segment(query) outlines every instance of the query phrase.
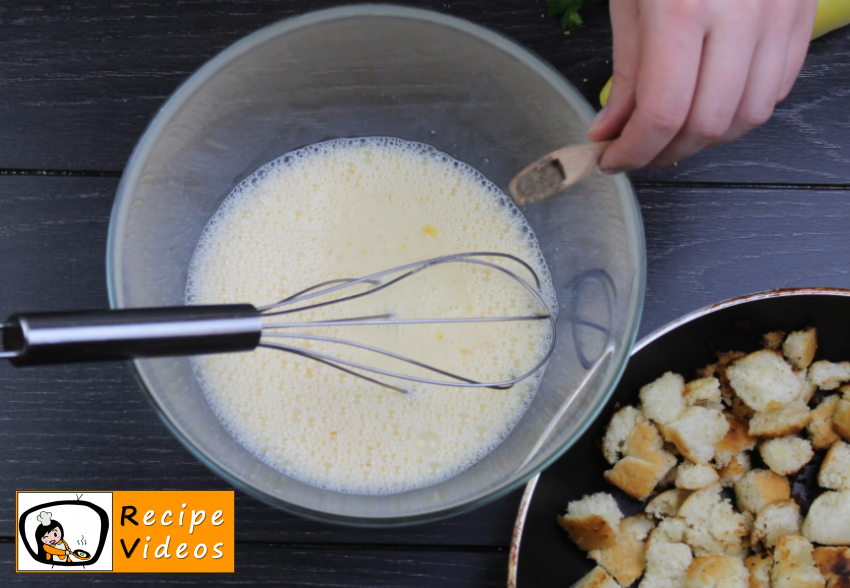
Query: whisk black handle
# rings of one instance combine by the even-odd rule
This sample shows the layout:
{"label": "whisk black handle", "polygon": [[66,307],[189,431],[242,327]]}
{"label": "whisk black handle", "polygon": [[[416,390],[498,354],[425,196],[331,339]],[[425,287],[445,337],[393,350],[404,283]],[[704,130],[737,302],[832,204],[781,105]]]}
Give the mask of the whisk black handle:
{"label": "whisk black handle", "polygon": [[252,350],[259,344],[262,328],[260,312],[250,304],[172,307],[17,314],[10,316],[3,326],[3,351],[0,355],[17,366],[188,355],[244,351]]}

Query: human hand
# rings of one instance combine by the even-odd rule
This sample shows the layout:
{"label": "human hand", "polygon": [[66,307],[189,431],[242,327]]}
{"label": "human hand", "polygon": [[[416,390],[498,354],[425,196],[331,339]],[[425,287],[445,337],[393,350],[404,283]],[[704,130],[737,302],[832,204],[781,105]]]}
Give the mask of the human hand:
{"label": "human hand", "polygon": [[776,104],[788,95],[803,63],[812,32],[817,0],[610,0],[610,8],[614,39],[614,76],[608,105],[597,115],[587,135],[594,142],[617,137],[602,157],[599,168],[609,173],[670,164],[707,147],[731,141],[768,120]]}

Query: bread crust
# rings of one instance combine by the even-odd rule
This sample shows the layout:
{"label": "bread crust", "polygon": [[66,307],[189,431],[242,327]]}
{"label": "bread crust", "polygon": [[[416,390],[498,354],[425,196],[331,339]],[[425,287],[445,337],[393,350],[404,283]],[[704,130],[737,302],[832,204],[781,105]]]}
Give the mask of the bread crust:
{"label": "bread crust", "polygon": [[748,588],[748,571],[744,564],[739,558],[720,555],[708,555],[694,558],[687,572],[686,588]]}
{"label": "bread crust", "polygon": [[827,588],[850,588],[850,548],[846,547],[815,547],[813,557],[816,565],[825,579]]}
{"label": "bread crust", "polygon": [[739,509],[757,514],[766,506],[774,502],[790,499],[790,484],[787,478],[779,475],[769,470],[755,469],[744,475],[735,485],[736,498]]}

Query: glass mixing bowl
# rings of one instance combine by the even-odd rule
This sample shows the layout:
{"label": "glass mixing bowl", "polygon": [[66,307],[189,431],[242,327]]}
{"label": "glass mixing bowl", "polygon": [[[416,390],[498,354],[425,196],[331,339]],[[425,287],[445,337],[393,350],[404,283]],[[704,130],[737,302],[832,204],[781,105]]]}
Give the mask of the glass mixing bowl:
{"label": "glass mixing bowl", "polygon": [[[107,263],[110,300],[113,308],[184,305],[188,265],[205,225],[232,189],[262,164],[308,144],[339,137],[390,136],[426,143],[476,168],[504,190],[515,173],[540,156],[566,144],[582,142],[594,110],[556,70],[511,40],[463,20],[421,10],[379,5],[360,5],[316,12],[274,24],[238,42],[207,63],[175,92],[155,117],[133,153],[119,186],[109,229]],[[133,364],[143,389],[168,427],[201,461],[234,486],[276,507],[314,518],[357,525],[395,525],[437,519],[479,506],[516,488],[563,453],[598,414],[622,373],[638,326],[644,290],[645,260],[642,226],[636,200],[626,177],[595,173],[577,187],[523,210],[541,245],[560,297],[556,346],[536,396],[509,436],[493,451],[461,474],[431,486],[390,495],[354,495],[308,486],[270,467],[239,444],[217,419],[198,384],[188,358],[137,360]]]}

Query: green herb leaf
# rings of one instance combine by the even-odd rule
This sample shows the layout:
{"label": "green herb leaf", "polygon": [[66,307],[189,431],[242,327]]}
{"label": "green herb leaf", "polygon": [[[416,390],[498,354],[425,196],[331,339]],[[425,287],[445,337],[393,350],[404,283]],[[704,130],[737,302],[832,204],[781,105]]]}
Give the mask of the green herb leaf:
{"label": "green herb leaf", "polygon": [[582,19],[578,12],[585,0],[548,0],[547,4],[549,16],[562,16],[561,23],[564,30],[575,30],[583,25]]}

